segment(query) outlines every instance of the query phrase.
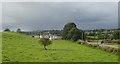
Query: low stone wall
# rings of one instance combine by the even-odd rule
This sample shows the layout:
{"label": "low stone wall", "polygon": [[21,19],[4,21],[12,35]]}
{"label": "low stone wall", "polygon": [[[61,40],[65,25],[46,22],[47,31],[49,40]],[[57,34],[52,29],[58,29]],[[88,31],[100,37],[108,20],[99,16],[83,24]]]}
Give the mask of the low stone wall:
{"label": "low stone wall", "polygon": [[120,44],[120,40],[104,40],[103,42],[110,44]]}
{"label": "low stone wall", "polygon": [[104,51],[113,53],[118,54],[120,53],[120,48],[117,48],[111,47],[105,44],[100,44],[87,42],[80,42],[79,40],[79,44],[83,44],[88,46],[94,48],[100,49]]}
{"label": "low stone wall", "polygon": [[101,44],[103,45],[99,45],[99,48],[107,52],[109,52],[117,54],[120,52],[120,48],[111,47],[107,45]]}

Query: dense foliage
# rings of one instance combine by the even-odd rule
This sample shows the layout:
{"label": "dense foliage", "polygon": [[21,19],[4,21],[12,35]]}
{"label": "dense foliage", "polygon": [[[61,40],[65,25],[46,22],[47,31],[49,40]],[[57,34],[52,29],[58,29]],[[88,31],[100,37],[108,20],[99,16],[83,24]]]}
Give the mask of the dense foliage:
{"label": "dense foliage", "polygon": [[21,33],[21,29],[19,27],[16,32]]}
{"label": "dense foliage", "polygon": [[120,31],[116,29],[108,29],[110,30],[105,29],[107,30],[103,29],[105,30],[100,29],[98,30],[87,30],[85,31],[87,38],[87,39],[94,40],[99,40],[97,39],[101,40],[106,39],[112,39],[110,40],[115,39],[119,39],[120,33]]}
{"label": "dense foliage", "polygon": [[77,41],[80,37],[81,39],[82,33],[81,31],[80,33],[80,30],[76,28],[72,28],[67,35],[67,38],[72,40],[75,41]]}
{"label": "dense foliage", "polygon": [[8,28],[7,27],[4,31],[10,32],[10,29]]}
{"label": "dense foliage", "polygon": [[76,25],[73,23],[67,23],[64,27],[62,33],[63,40],[64,39],[69,39],[67,36],[67,35],[72,28],[76,28]]}
{"label": "dense foliage", "polygon": [[75,23],[68,23],[64,26],[62,34],[63,39],[67,40],[71,40],[76,41],[81,38],[83,37],[82,34],[83,33],[82,30],[80,30],[77,28]]}
{"label": "dense foliage", "polygon": [[120,30],[116,30],[115,32],[114,30],[113,37],[115,39],[119,39],[120,37]]}

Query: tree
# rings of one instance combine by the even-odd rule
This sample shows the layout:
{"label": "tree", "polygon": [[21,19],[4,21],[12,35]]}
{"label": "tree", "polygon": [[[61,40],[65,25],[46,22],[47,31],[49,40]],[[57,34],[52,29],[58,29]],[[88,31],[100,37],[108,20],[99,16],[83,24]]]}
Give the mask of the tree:
{"label": "tree", "polygon": [[43,45],[45,50],[47,50],[46,46],[50,45],[51,44],[53,43],[47,38],[41,38],[39,42],[42,46]]}
{"label": "tree", "polygon": [[103,37],[105,39],[107,39],[111,36],[109,34],[105,33]]}
{"label": "tree", "polygon": [[86,39],[86,35],[88,35],[84,32],[86,31],[80,30],[80,32],[82,35],[81,34],[81,39],[85,41]]}
{"label": "tree", "polygon": [[99,40],[100,39],[104,39],[104,35],[103,34],[99,34],[101,35],[98,35]]}
{"label": "tree", "polygon": [[70,37],[68,38],[74,41],[76,41],[81,38],[82,38],[82,33],[79,29],[75,27],[76,28],[72,28],[69,32],[67,36],[68,37]]}
{"label": "tree", "polygon": [[21,29],[19,27],[16,32],[21,33]]}
{"label": "tree", "polygon": [[79,28],[77,28],[75,23],[68,23],[64,26],[62,34],[63,39],[67,40],[71,40],[76,41],[79,39],[85,39],[85,35],[83,31],[78,29]]}
{"label": "tree", "polygon": [[73,32],[77,29],[73,28],[68,32],[67,36],[68,37],[66,38],[70,40],[73,36],[75,32]]}
{"label": "tree", "polygon": [[120,30],[115,30],[113,33],[113,38],[115,39],[119,39],[120,37]]}
{"label": "tree", "polygon": [[10,30],[11,29],[7,28],[3,31],[10,32]]}
{"label": "tree", "polygon": [[68,33],[71,29],[76,27],[76,24],[74,23],[67,23],[64,27],[62,33],[63,40],[64,39],[68,39],[67,36]]}

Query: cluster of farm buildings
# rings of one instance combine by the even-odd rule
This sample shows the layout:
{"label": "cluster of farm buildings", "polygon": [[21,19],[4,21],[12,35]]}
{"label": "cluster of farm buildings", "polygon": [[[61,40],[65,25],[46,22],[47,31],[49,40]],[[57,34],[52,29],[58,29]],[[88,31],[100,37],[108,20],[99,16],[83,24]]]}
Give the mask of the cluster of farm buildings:
{"label": "cluster of farm buildings", "polygon": [[37,35],[33,37],[38,38],[49,38],[51,40],[58,40],[62,39],[62,36],[60,36],[56,34],[50,34],[46,35],[42,34],[44,35]]}

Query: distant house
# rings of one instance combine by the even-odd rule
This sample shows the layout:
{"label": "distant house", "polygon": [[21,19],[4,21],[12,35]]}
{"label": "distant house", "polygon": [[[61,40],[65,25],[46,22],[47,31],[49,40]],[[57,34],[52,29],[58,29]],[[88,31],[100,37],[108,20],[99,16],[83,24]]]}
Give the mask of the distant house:
{"label": "distant house", "polygon": [[48,35],[41,35],[38,37],[43,38],[50,38],[50,36]]}
{"label": "distant house", "polygon": [[49,39],[52,40],[58,40],[62,39],[62,37],[57,35],[51,35]]}
{"label": "distant house", "polygon": [[62,37],[55,34],[54,35],[50,34],[48,35],[41,35],[38,37],[43,38],[49,38],[51,40],[55,40],[62,39]]}

